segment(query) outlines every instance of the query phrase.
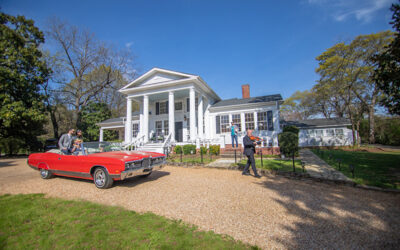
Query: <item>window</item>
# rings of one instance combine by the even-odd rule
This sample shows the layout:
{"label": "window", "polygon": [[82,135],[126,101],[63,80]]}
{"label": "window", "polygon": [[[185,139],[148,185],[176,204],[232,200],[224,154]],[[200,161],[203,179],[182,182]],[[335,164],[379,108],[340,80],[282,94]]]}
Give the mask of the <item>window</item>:
{"label": "window", "polygon": [[239,114],[232,114],[232,120],[233,124],[237,126],[238,128],[239,133],[241,130],[242,132],[241,123],[241,115]]}
{"label": "window", "polygon": [[165,114],[169,113],[168,112],[168,101],[164,102],[156,102],[156,115]]}
{"label": "window", "polygon": [[221,122],[220,120],[221,129],[221,133],[223,133],[230,132],[229,119],[229,115],[222,115],[224,116],[220,116]]}
{"label": "window", "polygon": [[254,129],[254,113],[245,113],[245,124],[246,130],[249,129]]}
{"label": "window", "polygon": [[318,138],[319,135],[319,137],[323,136],[323,130],[315,130],[315,134]]}
{"label": "window", "polygon": [[[187,112],[190,112],[190,98],[187,98],[186,101]],[[198,108],[198,104],[197,106],[198,100],[197,96],[195,99],[195,109],[197,112]]]}
{"label": "window", "polygon": [[314,130],[308,130],[307,133],[311,136],[315,136]]}
{"label": "window", "polygon": [[257,114],[258,130],[268,130],[267,113],[268,112],[258,112]]}
{"label": "window", "polygon": [[338,136],[343,136],[344,134],[343,129],[335,129],[335,134]]}
{"label": "window", "polygon": [[167,102],[160,102],[160,105],[159,114],[166,114],[168,113],[167,108]]}
{"label": "window", "polygon": [[183,108],[182,102],[175,102],[175,109],[176,111],[180,111],[184,109]]}
{"label": "window", "polygon": [[168,120],[164,120],[164,135],[167,136],[168,136],[169,132],[169,124]]}
{"label": "window", "polygon": [[274,130],[273,121],[273,116],[272,111],[267,111],[267,117],[268,125],[268,129],[269,131],[273,131]]}
{"label": "window", "polygon": [[132,133],[133,137],[137,137],[139,130],[139,124],[138,123],[134,123],[133,126],[133,135]]}
{"label": "window", "polygon": [[162,121],[157,121],[155,122],[156,136],[158,136],[162,135]]}
{"label": "window", "polygon": [[327,136],[334,136],[334,129],[327,129],[326,132]]}

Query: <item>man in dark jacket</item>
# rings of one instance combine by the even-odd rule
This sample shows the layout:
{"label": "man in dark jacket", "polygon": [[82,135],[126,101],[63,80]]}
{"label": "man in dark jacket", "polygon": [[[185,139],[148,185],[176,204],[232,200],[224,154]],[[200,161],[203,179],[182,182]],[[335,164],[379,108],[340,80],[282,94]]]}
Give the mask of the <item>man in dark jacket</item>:
{"label": "man in dark jacket", "polygon": [[244,175],[251,175],[249,174],[249,170],[250,164],[251,164],[254,174],[254,175],[256,178],[260,178],[261,176],[257,173],[257,169],[256,169],[254,156],[255,152],[255,148],[256,142],[252,141],[250,138],[251,135],[252,137],[252,130],[248,129],[250,130],[247,130],[247,135],[243,138],[244,152],[244,153],[247,157],[248,158],[246,166],[243,172],[241,173]]}

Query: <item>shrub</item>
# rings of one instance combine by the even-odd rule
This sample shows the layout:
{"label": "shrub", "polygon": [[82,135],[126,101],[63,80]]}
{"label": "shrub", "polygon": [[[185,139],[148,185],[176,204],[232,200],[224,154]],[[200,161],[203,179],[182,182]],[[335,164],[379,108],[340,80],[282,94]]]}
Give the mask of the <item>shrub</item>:
{"label": "shrub", "polygon": [[283,132],[278,135],[279,144],[281,153],[287,156],[292,156],[293,164],[293,170],[295,173],[295,164],[294,160],[295,156],[298,152],[298,135],[292,132]]}
{"label": "shrub", "polygon": [[283,128],[283,132],[291,132],[297,135],[299,134],[299,128],[298,128],[294,126],[290,125],[291,126],[286,126]]}
{"label": "shrub", "polygon": [[187,144],[183,146],[183,152],[185,155],[192,154],[193,151],[193,154],[196,154],[196,145],[191,144]]}
{"label": "shrub", "polygon": [[206,148],[208,147],[201,146],[200,148],[200,152],[203,154],[207,154],[208,149]]}
{"label": "shrub", "polygon": [[215,155],[219,155],[220,153],[220,145],[210,145],[209,149],[209,153]]}
{"label": "shrub", "polygon": [[178,145],[176,145],[174,149],[174,153],[177,154],[181,154],[182,152],[182,146]]}

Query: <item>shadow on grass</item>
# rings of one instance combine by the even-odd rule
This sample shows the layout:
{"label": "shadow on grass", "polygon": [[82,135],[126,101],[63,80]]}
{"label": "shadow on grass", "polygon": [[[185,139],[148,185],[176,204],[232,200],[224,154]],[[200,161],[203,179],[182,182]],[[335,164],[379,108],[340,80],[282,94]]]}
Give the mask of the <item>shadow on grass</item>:
{"label": "shadow on grass", "polygon": [[288,215],[296,217],[296,222],[289,226],[281,225],[289,236],[274,239],[291,249],[397,249],[400,244],[400,195],[356,189],[350,187],[338,186],[311,181],[302,181],[288,180],[281,177],[272,177],[258,184],[279,194],[279,198],[273,199],[285,209]]}

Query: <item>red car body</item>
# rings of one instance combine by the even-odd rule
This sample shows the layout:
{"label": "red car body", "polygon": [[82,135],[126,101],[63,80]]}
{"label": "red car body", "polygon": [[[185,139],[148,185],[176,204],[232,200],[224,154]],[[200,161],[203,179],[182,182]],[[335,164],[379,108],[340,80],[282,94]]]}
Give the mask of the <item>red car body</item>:
{"label": "red car body", "polygon": [[[94,180],[97,188],[109,188],[115,180],[122,180],[136,176],[149,176],[153,170],[160,169],[165,162],[165,155],[154,152],[126,151],[112,151],[108,152],[97,153],[86,155],[65,155],[53,152],[37,153],[31,154],[28,159],[28,165],[34,169],[40,170],[42,178],[47,179],[55,175]],[[96,172],[101,172],[108,181],[107,185],[98,185],[96,182]]]}

